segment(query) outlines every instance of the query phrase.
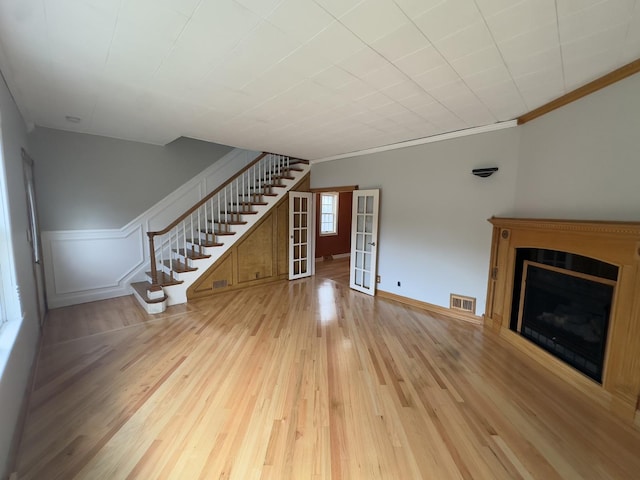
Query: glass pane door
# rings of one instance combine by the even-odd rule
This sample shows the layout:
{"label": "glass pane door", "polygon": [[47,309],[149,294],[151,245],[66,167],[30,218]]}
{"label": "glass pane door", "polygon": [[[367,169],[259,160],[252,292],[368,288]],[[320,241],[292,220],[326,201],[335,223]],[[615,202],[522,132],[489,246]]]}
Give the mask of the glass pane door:
{"label": "glass pane door", "polygon": [[352,229],[352,245],[350,269],[350,287],[354,289],[371,295],[375,295],[376,279],[378,220],[379,190],[357,190],[353,192]]}
{"label": "glass pane door", "polygon": [[312,275],[314,271],[314,239],[313,194],[308,192],[289,192],[289,232],[290,236],[289,263],[289,280],[306,277]]}

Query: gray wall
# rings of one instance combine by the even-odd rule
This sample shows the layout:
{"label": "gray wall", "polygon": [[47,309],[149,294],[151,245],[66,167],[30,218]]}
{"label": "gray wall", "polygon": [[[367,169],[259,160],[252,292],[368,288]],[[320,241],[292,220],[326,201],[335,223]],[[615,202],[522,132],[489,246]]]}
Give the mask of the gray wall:
{"label": "gray wall", "polygon": [[618,220],[640,220],[640,75],[635,75],[522,126],[522,135],[516,201],[516,211],[520,216],[550,218]]}
{"label": "gray wall", "polygon": [[[489,255],[492,228],[487,219],[493,215],[508,215],[513,214],[520,130],[514,128],[418,146],[312,165],[312,187],[325,187],[354,184],[362,188],[381,188],[379,227],[378,272],[381,277],[380,289],[434,304],[448,307],[450,292],[477,297],[477,313],[484,313]],[[498,165],[499,171],[491,177],[482,179],[471,175],[472,168]]]}
{"label": "gray wall", "polygon": [[[640,221],[640,75],[638,74],[517,128],[381,153],[312,165],[312,184],[315,188],[357,183],[362,188],[381,188],[379,257],[378,272],[382,278],[380,289],[447,307],[449,291],[478,298],[477,314],[484,313],[491,230],[485,219],[494,216]],[[477,179],[468,173],[473,167],[498,164],[500,171],[488,179]]]}
{"label": "gray wall", "polygon": [[27,147],[27,136],[24,122],[11,97],[4,81],[0,76],[0,129],[2,141],[2,180],[4,197],[2,201],[7,206],[8,216],[0,210],[0,259],[4,306],[7,313],[8,322],[0,333],[0,479],[7,471],[11,446],[31,367],[34,360],[40,332],[37,317],[37,304],[30,246],[27,239],[28,220],[21,154],[21,147]]}
{"label": "gray wall", "polygon": [[38,127],[28,136],[35,164],[35,174],[41,227],[42,231],[59,230],[102,229],[122,227],[197,174],[231,151],[231,147],[185,138],[181,138],[164,147],[86,134],[82,134]]}

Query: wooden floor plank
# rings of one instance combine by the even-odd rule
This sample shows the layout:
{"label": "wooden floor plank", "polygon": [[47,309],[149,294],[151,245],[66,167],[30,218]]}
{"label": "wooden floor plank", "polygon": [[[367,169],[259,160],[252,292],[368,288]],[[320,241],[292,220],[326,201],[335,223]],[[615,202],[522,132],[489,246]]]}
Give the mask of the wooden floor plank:
{"label": "wooden floor plank", "polygon": [[63,479],[343,479],[634,479],[640,471],[640,432],[624,424],[519,352],[488,329],[355,292],[348,288],[348,259],[319,262],[316,277],[231,292],[170,308],[160,316],[148,316],[128,297],[53,310],[47,323],[18,463],[20,480]]}

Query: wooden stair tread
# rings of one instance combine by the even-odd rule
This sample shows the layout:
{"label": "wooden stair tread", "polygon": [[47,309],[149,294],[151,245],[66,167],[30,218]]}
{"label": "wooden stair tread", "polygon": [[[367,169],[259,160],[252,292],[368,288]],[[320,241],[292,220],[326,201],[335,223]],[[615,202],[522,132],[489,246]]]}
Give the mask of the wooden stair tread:
{"label": "wooden stair tread", "polygon": [[245,221],[220,221],[213,219],[215,220],[208,220],[209,223],[215,223],[221,225],[245,225],[249,222]]}
{"label": "wooden stair tread", "polygon": [[239,198],[252,197],[257,198],[265,196],[278,196],[276,193],[266,192],[262,193],[253,193],[242,195],[244,194],[239,194],[238,196]]}
{"label": "wooden stair tread", "polygon": [[289,165],[303,164],[308,165],[309,163],[309,161],[308,160],[298,159],[290,159],[289,161]]}
{"label": "wooden stair tread", "polygon": [[147,295],[147,290],[151,289],[154,286],[147,281],[142,281],[140,282],[131,283],[131,286],[142,299],[147,303],[152,304],[156,303],[160,303],[166,300],[168,296],[164,295],[162,298],[154,299],[149,299]]}
{"label": "wooden stair tread", "polygon": [[235,235],[236,233],[237,232],[225,231],[220,231],[203,229],[201,232],[210,235],[224,236]]}
{"label": "wooden stair tread", "polygon": [[270,188],[286,188],[286,186],[285,185],[271,184],[263,184],[260,186],[250,186],[249,189],[253,189]]}
{"label": "wooden stair tread", "polygon": [[287,175],[273,175],[269,178],[264,178],[262,179],[263,183],[264,181],[276,179],[277,180],[283,179],[290,180],[295,180],[295,177]]}
{"label": "wooden stair tread", "polygon": [[[248,202],[230,202],[229,205],[238,206],[236,205],[257,206],[265,206],[269,204],[266,202],[260,202],[250,201]],[[244,213],[241,210],[240,214]]]}
{"label": "wooden stair tread", "polygon": [[198,270],[198,268],[189,266],[184,263],[177,260],[170,261],[168,260],[164,260],[164,266],[168,267],[172,270],[177,273],[182,273],[196,271]]}
{"label": "wooden stair tread", "polygon": [[202,239],[196,240],[190,239],[186,239],[187,243],[190,243],[196,247],[219,247],[224,245],[224,243],[206,240]]}
{"label": "wooden stair tread", "polygon": [[204,254],[196,252],[191,249],[187,249],[187,254],[185,255],[185,248],[181,248],[177,250],[174,249],[173,251],[184,257],[185,256],[190,259],[202,259],[209,258],[212,256],[210,255]]}
{"label": "wooden stair tread", "polygon": [[[182,284],[183,281],[178,280],[163,272],[157,271],[158,284],[162,286],[166,286]],[[151,271],[145,272],[148,277],[152,278]]]}

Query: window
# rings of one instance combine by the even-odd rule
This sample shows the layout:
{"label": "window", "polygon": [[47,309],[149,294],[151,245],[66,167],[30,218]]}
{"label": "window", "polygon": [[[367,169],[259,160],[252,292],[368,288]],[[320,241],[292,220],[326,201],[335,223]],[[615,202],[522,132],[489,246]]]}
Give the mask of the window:
{"label": "window", "polygon": [[321,193],[321,210],[320,231],[320,235],[337,235],[337,223],[338,201],[338,193],[334,192],[328,193]]}

